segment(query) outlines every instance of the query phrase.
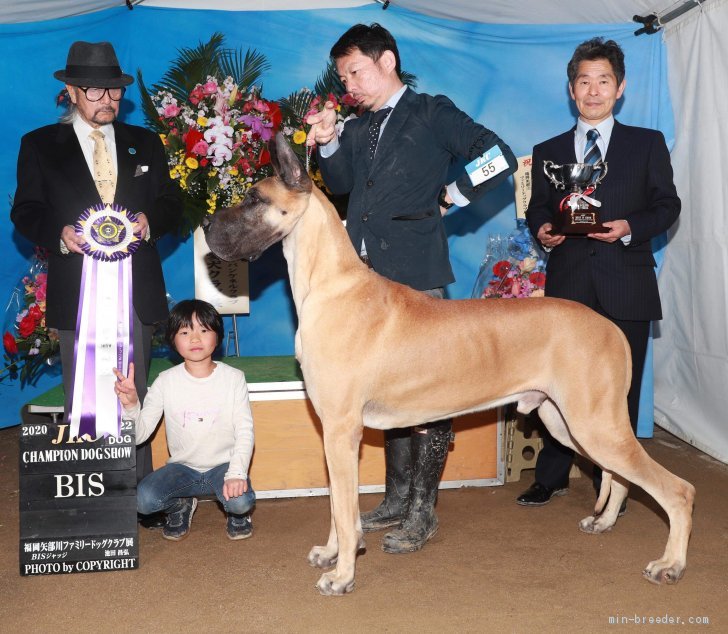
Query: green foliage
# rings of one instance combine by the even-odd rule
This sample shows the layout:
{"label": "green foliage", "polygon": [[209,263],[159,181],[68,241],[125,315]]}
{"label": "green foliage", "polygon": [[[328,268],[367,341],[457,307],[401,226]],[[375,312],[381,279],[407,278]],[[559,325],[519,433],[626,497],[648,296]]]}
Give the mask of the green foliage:
{"label": "green foliage", "polygon": [[157,131],[162,131],[159,121],[159,116],[149,94],[164,90],[169,92],[181,103],[187,101],[190,93],[197,84],[204,83],[209,75],[222,79],[230,75],[241,89],[247,89],[256,84],[262,75],[270,66],[263,54],[250,49],[243,53],[242,48],[234,49],[226,48],[224,44],[224,35],[215,32],[207,43],[200,42],[197,47],[178,49],[178,57],[172,61],[170,67],[160,80],[148,89],[143,79],[141,69],[137,69],[137,78],[147,125]]}

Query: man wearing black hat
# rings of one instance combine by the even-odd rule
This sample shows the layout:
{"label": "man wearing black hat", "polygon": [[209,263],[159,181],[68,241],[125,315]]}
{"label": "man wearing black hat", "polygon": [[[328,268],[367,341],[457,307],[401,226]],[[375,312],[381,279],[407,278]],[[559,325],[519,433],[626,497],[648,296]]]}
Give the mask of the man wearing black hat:
{"label": "man wearing black hat", "polygon": [[[46,325],[59,330],[66,412],[70,409],[75,340],[83,263],[82,238],[73,228],[83,211],[101,203],[116,204],[138,215],[133,231],[143,239],[132,257],[133,352],[140,399],[146,392],[153,324],[167,318],[167,302],[161,264],[155,241],[172,228],[181,210],[181,201],[177,185],[170,177],[162,143],[157,135],[143,128],[116,122],[125,87],[133,82],[133,78],[122,72],[112,45],[108,42],[92,43],[78,41],[70,46],[66,68],[54,73],[55,78],[65,83],[71,103],[61,122],[34,130],[22,138],[18,161],[17,186],[11,217],[18,231],[30,241],[49,250]],[[137,475],[140,479],[152,470],[150,447],[142,446],[137,451]],[[103,164],[106,180],[100,180],[99,164]]]}

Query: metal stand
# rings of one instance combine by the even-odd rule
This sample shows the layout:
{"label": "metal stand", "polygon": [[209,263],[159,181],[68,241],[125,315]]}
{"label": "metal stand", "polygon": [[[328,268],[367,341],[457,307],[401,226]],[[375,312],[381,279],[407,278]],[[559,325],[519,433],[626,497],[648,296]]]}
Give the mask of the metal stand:
{"label": "metal stand", "polygon": [[240,356],[239,348],[238,333],[237,327],[236,314],[233,313],[232,316],[233,328],[232,332],[228,331],[227,336],[225,347],[225,356],[232,356],[229,354],[229,350],[231,335],[233,335],[234,339],[234,346],[235,356]]}

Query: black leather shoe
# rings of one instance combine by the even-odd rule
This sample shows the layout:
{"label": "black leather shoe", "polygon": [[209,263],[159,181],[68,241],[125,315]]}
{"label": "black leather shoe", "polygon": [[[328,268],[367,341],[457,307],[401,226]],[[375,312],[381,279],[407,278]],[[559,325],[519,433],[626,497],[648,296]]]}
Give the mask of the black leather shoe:
{"label": "black leather shoe", "polygon": [[148,515],[137,514],[138,524],[144,528],[155,530],[164,528],[166,521],[165,514],[161,512]]}
{"label": "black leather shoe", "polygon": [[525,506],[541,506],[545,505],[555,496],[562,496],[568,494],[568,487],[551,489],[544,486],[535,481],[527,490],[516,499],[517,504]]}

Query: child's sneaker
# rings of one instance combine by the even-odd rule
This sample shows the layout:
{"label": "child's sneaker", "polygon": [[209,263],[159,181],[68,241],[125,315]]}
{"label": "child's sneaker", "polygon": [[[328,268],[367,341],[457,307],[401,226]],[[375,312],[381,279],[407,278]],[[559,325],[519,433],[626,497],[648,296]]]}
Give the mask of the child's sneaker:
{"label": "child's sneaker", "polygon": [[162,531],[163,537],[169,540],[178,541],[186,537],[189,533],[192,519],[198,504],[197,498],[180,498],[178,503],[171,512],[167,513],[166,523]]}
{"label": "child's sneaker", "polygon": [[227,515],[227,535],[230,540],[239,540],[246,539],[252,536],[253,528],[249,513],[244,515],[235,515],[231,513]]}

